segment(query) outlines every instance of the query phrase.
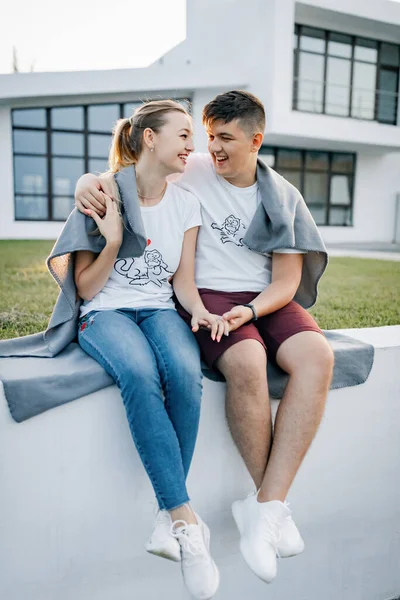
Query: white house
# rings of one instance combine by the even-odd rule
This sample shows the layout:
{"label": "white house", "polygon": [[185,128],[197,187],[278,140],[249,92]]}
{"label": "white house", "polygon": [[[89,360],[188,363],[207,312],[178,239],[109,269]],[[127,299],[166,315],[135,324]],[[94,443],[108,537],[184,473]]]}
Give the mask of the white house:
{"label": "white house", "polygon": [[398,103],[400,55],[400,4],[391,0],[308,0],[302,3],[291,0],[189,0],[187,4],[187,39],[147,68],[105,71],[13,74],[0,76],[0,177],[2,184],[0,238],[55,239],[72,206],[75,181],[85,171],[100,171],[106,168],[111,129],[116,119],[131,112],[136,103],[149,98],[170,97],[190,100],[196,127],[196,146],[199,151],[206,151],[206,137],[201,124],[202,106],[218,93],[235,88],[247,89],[261,98],[267,110],[267,128],[262,157],[301,190],[327,242],[391,242],[400,238],[400,120]]}

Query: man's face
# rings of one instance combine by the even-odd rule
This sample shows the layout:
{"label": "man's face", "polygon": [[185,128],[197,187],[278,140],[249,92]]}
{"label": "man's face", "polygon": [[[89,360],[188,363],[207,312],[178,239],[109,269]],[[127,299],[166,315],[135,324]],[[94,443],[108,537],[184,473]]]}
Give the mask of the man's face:
{"label": "man's face", "polygon": [[244,130],[241,126],[239,120],[235,120],[225,124],[221,120],[217,120],[206,128],[208,139],[208,149],[212,157],[216,172],[227,180],[235,180],[248,171],[253,171],[257,152],[254,151],[254,136]]}

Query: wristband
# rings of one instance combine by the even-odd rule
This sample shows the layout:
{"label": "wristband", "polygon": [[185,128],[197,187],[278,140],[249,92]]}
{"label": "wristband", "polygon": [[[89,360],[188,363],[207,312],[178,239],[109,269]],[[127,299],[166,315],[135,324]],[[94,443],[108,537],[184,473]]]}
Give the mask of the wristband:
{"label": "wristband", "polygon": [[250,322],[254,321],[258,319],[257,313],[253,305],[254,304],[245,304],[241,305],[250,308],[253,314],[253,318],[248,322]]}

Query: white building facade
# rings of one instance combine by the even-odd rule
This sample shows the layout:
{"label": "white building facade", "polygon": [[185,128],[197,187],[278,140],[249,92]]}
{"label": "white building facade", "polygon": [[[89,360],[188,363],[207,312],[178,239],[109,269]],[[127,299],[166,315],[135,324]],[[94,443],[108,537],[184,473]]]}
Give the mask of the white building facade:
{"label": "white building facade", "polygon": [[257,95],[266,105],[267,127],[261,157],[301,190],[326,242],[400,242],[400,111],[398,102],[400,58],[400,4],[389,0],[377,0],[369,4],[361,0],[308,0],[302,3],[291,0],[187,0],[187,39],[148,68],[105,71],[0,75],[0,177],[2,188],[0,239],[55,239],[72,207],[75,182],[83,172],[106,170],[112,126],[119,117],[130,115],[134,107],[146,99],[170,97],[190,102],[196,129],[196,150],[206,151],[207,139],[201,123],[202,106],[218,93],[236,88],[246,89]]}

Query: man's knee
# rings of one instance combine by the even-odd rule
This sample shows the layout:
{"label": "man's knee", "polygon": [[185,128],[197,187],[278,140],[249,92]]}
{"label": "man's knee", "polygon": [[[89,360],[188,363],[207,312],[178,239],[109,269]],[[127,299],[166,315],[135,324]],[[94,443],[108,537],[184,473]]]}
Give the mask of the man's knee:
{"label": "man's knee", "polygon": [[323,336],[319,336],[322,338],[309,348],[307,357],[310,365],[309,368],[320,375],[322,379],[331,379],[334,365],[334,354],[331,347]]}
{"label": "man's knee", "polygon": [[265,349],[257,340],[243,340],[228,349],[220,358],[217,365],[227,381],[228,385],[233,385],[238,388],[243,389],[249,392],[258,388],[266,385],[266,375],[267,361]]}
{"label": "man's knee", "polygon": [[[305,332],[287,340],[284,344],[287,344],[286,348],[283,348],[284,352],[278,354],[280,366],[286,370],[291,375],[296,374],[316,377],[322,380],[330,380],[332,376],[334,364],[334,354],[331,347],[324,336],[320,334],[312,332]],[[290,340],[293,341],[290,347]]]}

